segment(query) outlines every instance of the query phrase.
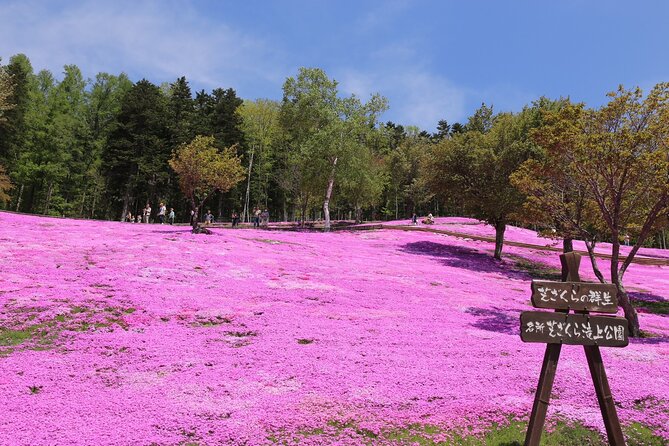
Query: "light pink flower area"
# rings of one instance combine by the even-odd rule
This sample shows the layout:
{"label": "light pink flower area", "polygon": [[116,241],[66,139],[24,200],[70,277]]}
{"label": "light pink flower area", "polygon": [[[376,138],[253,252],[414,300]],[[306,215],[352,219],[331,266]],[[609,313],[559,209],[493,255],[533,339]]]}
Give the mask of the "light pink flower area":
{"label": "light pink flower area", "polygon": [[[512,257],[500,263],[491,258],[492,244],[432,233],[389,230],[326,233],[215,229],[213,236],[192,235],[186,227],[56,219],[0,213],[0,327],[31,334],[27,339],[0,347],[0,443],[15,445],[93,444],[97,445],[268,444],[270,438],[323,428],[325,435],[304,435],[299,444],[361,444],[362,435],[415,424],[483,431],[493,422],[529,418],[545,345],[522,343],[519,337],[519,312],[530,309],[530,277],[514,267]],[[641,312],[641,326],[656,337],[631,341],[629,347],[601,349],[622,423],[642,422],[669,440],[669,325],[666,317]],[[604,430],[582,348],[563,347],[548,418],[574,420]],[[659,301],[669,298],[669,267],[632,265],[625,278],[629,290]],[[556,268],[560,263],[556,253],[509,247],[504,252]],[[510,238],[532,237],[533,232],[512,228]],[[587,261],[583,262],[582,276],[592,278]],[[326,433],[338,425],[336,438]]]}

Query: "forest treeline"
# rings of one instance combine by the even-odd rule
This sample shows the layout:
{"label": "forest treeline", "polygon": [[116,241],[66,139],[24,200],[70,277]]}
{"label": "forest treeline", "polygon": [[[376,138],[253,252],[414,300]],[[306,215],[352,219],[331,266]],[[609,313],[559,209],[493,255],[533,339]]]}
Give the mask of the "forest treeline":
{"label": "forest treeline", "polygon": [[[666,248],[669,205],[669,83],[660,83],[645,95],[639,90],[620,87],[609,95],[609,102],[596,110],[566,99],[539,98],[516,113],[496,113],[485,103],[463,123],[440,121],[435,134],[392,122],[380,122],[388,101],[378,94],[365,99],[341,94],[337,83],[319,68],[302,68],[284,83],[282,100],[243,100],[231,87],[193,93],[184,76],[160,87],[145,79],[133,83],[127,76],[101,73],[88,81],[76,65],[66,65],[59,81],[47,69],[35,73],[27,56],[19,54],[0,67],[0,206],[6,210],[71,217],[122,220],[129,212],[137,216],[148,202],[156,209],[160,201],[176,210],[177,221],[188,221],[192,212],[210,208],[218,220],[228,220],[234,211],[247,221],[254,208],[268,209],[273,220],[324,220],[327,230],[331,220],[397,219],[426,214],[472,216],[496,227],[495,258],[501,258],[506,225],[516,223],[534,227],[564,240],[564,251],[571,251],[573,239],[585,240],[597,278],[605,280],[593,253],[598,242],[612,242],[610,281],[618,285],[626,315],[638,335],[638,322],[623,287],[621,278],[641,245]],[[633,246],[623,254],[621,243]]]}
{"label": "forest treeline", "polygon": [[[269,209],[273,219],[293,220],[323,218],[323,200],[332,171],[330,164],[337,158],[330,208],[336,219],[402,218],[413,213],[445,213],[444,202],[420,187],[418,181],[420,160],[429,144],[464,128],[458,123],[451,128],[443,122],[440,133],[433,135],[392,123],[378,123],[378,116],[387,108],[385,99],[377,96],[364,103],[355,98],[341,98],[336,84],[319,69],[306,70],[284,86],[284,101],[240,99],[231,87],[193,93],[185,77],[159,87],[144,79],[134,83],[125,75],[98,74],[95,79],[85,80],[78,66],[66,65],[59,81],[47,69],[35,73],[26,55],[15,55],[3,68],[7,86],[0,130],[0,161],[13,185],[0,204],[8,210],[59,216],[119,220],[128,211],[135,215],[149,202],[155,207],[161,201],[176,209],[177,221],[189,220],[190,205],[178,188],[176,174],[167,163],[175,149],[201,135],[214,137],[217,148],[234,146],[249,177],[228,192],[212,194],[205,205],[219,219],[228,220],[233,210],[241,214],[257,206]],[[321,92],[306,91],[319,82]]]}

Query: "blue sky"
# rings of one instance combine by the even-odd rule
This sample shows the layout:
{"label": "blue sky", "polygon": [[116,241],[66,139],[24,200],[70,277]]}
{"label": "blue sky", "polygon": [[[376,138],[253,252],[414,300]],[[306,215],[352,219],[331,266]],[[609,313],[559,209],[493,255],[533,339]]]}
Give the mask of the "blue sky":
{"label": "blue sky", "polygon": [[185,75],[194,90],[233,87],[243,99],[264,97],[280,99],[282,82],[303,66],[319,66],[339,82],[343,94],[354,93],[364,98],[377,91],[388,98],[391,106],[382,119],[434,131],[438,120],[463,121],[483,102],[494,105],[496,111],[514,111],[541,95],[552,97],[567,96],[595,107],[606,101],[605,94],[621,84],[648,89],[660,81],[669,81],[669,1],[538,0],[460,1],[354,1],[284,0],[156,1],[0,0],[0,54],[5,64],[11,55],[21,52],[27,54],[36,70],[47,68],[59,76],[65,64],[77,64],[88,78],[99,72],[126,73],[135,81],[144,77],[159,85]]}

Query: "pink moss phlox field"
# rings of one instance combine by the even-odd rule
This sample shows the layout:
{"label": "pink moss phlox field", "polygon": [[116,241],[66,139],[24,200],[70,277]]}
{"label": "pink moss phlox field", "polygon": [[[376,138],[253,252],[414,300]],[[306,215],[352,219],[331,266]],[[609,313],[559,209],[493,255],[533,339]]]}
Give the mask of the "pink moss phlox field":
{"label": "pink moss phlox field", "polygon": [[[514,266],[519,258],[558,269],[557,253],[506,246],[507,259],[498,263],[491,258],[492,244],[432,233],[389,230],[332,233],[215,229],[212,236],[194,235],[185,227],[58,219],[0,213],[0,329],[26,338],[0,346],[0,443],[17,445],[88,444],[102,445],[269,444],[272,438],[300,438],[300,444],[359,444],[369,436],[415,424],[482,432],[493,422],[528,418],[545,345],[521,343],[518,334],[519,312],[530,309],[530,277]],[[669,326],[666,316],[640,312],[641,326],[655,337],[632,341],[626,349],[601,349],[622,423],[642,422],[669,440]],[[565,345],[560,361],[548,418],[572,420],[603,429],[582,348]],[[629,291],[658,301],[669,298],[668,267],[632,265],[625,278]],[[535,237],[533,232],[510,227],[509,238],[525,241]],[[463,219],[449,223],[465,230],[488,230],[474,222]],[[581,271],[585,280],[594,278],[586,260]]]}

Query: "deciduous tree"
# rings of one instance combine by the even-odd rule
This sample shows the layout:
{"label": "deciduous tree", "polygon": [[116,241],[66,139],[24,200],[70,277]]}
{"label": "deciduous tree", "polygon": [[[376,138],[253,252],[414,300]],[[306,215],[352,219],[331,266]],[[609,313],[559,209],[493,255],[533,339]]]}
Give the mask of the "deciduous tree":
{"label": "deciduous tree", "polygon": [[192,142],[180,146],[174,153],[169,161],[169,166],[177,173],[180,189],[190,202],[193,215],[192,222],[193,232],[199,232],[198,223],[198,215],[208,196],[217,191],[226,192],[244,179],[244,170],[239,159],[236,155],[236,150],[234,146],[220,151],[216,148],[214,136],[196,136]]}
{"label": "deciduous tree", "polygon": [[[595,274],[602,283],[605,279],[597,264],[594,250],[597,241],[611,241],[610,279],[618,288],[619,301],[624,310],[632,335],[639,335],[639,320],[623,284],[623,277],[639,249],[660,225],[666,225],[666,216],[669,211],[669,83],[660,83],[644,98],[640,89],[626,90],[622,87],[610,94],[611,102],[597,110],[588,110],[580,106],[566,107],[548,117],[546,126],[537,132],[538,139],[547,150],[547,157],[544,163],[529,167],[529,173],[552,172],[538,188],[527,187],[540,205],[543,193],[554,194],[568,184],[579,185],[570,189],[583,193],[583,213],[580,219],[574,219],[573,206],[558,206],[551,210],[559,219],[570,223],[569,229],[585,240]],[[635,242],[628,254],[621,254],[621,241],[627,234]],[[557,168],[563,171],[558,175],[553,173]]]}

